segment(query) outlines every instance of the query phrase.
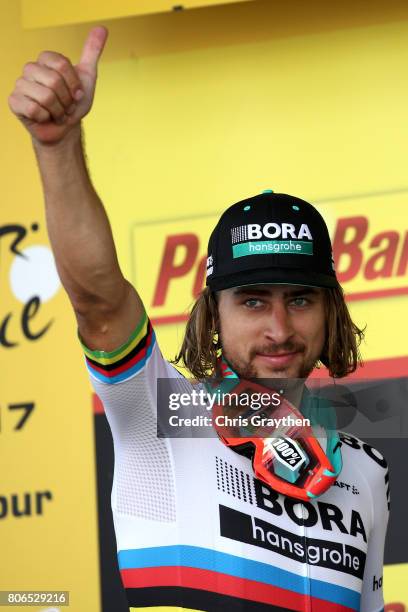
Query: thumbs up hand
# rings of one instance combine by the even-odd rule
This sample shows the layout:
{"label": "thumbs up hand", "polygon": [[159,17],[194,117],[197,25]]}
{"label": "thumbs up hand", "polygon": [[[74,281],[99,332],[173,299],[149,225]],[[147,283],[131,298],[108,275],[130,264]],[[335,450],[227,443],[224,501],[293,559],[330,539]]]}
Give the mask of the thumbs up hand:
{"label": "thumbs up hand", "polygon": [[84,45],[79,63],[74,66],[69,59],[56,52],[45,51],[40,54],[37,61],[28,63],[24,66],[23,74],[16,82],[15,87],[8,100],[11,111],[22,121],[34,140],[41,144],[50,145],[58,143],[72,130],[91,109],[95,91],[98,61],[103,51],[108,35],[107,29],[97,26],[90,31]]}

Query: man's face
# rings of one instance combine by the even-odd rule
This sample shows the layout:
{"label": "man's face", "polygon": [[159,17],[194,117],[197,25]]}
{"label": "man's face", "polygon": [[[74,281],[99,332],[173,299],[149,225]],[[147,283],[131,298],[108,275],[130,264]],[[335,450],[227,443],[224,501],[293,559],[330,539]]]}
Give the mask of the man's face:
{"label": "man's face", "polygon": [[223,290],[218,293],[218,307],[220,322],[220,337],[224,357],[241,378],[306,378],[312,370],[322,351],[325,340],[325,320],[323,296],[323,289],[292,285],[256,285]]}

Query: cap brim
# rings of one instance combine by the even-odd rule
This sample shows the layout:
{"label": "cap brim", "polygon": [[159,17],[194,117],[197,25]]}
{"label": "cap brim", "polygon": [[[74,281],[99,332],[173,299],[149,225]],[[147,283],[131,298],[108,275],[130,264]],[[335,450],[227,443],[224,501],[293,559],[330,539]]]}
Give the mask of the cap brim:
{"label": "cap brim", "polygon": [[207,279],[207,284],[213,291],[217,291],[234,287],[261,284],[285,284],[332,288],[340,286],[335,275],[331,275],[298,269],[290,268],[286,269],[282,268],[274,268],[272,269],[262,269],[238,272],[234,274]]}

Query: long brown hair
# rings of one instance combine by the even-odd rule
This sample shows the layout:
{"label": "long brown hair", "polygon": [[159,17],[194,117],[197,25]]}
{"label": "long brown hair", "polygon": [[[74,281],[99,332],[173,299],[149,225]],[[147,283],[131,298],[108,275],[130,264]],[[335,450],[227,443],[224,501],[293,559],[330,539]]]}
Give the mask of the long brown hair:
{"label": "long brown hair", "polygon": [[[181,348],[173,363],[184,365],[197,380],[201,380],[217,371],[217,359],[220,355],[221,349],[217,333],[219,326],[218,309],[215,294],[207,287],[201,292],[193,306],[187,323]],[[364,337],[364,330],[359,328],[352,320],[344,298],[344,293],[341,287],[324,289],[324,302],[326,325],[326,341],[321,355],[316,365],[319,368],[319,362],[328,368],[329,375],[335,378],[341,378],[354,371],[362,362],[359,347]]]}

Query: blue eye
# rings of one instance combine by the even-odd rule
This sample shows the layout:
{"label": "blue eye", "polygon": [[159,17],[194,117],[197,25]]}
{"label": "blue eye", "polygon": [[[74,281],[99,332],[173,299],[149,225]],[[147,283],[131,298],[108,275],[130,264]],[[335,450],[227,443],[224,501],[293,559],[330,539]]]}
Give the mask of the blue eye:
{"label": "blue eye", "polygon": [[259,305],[261,301],[257,298],[250,298],[245,301],[245,305],[249,307],[250,308],[255,308]]}
{"label": "blue eye", "polygon": [[292,300],[292,304],[293,304],[296,306],[304,306],[308,304],[310,302],[306,299],[308,298],[301,297],[297,297]]}

